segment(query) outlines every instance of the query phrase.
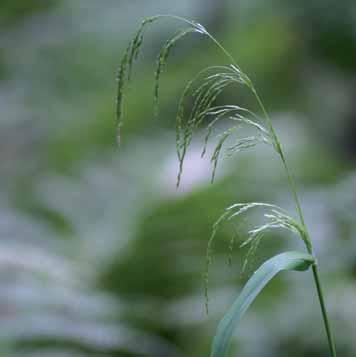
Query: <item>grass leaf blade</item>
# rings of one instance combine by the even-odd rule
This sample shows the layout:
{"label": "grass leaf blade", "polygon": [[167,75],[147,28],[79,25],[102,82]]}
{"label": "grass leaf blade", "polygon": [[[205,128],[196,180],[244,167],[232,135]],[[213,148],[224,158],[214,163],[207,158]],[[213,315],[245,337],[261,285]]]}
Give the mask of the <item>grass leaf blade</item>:
{"label": "grass leaf blade", "polygon": [[289,270],[303,271],[308,269],[314,262],[314,258],[308,254],[298,252],[290,251],[275,256],[264,263],[252,276],[246,284],[238,298],[235,301],[218,325],[217,331],[213,341],[211,357],[223,357],[227,356],[230,339],[234,330],[253,301],[272,278],[282,271]]}

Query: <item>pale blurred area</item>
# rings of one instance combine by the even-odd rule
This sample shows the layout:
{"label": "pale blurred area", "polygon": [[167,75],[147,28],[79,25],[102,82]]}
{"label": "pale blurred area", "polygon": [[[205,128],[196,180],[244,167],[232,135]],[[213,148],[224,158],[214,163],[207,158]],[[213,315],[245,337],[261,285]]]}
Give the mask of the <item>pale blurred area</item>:
{"label": "pale blurred area", "polygon": [[[214,185],[210,184],[210,160],[200,160],[203,133],[198,133],[188,154],[181,187],[176,190],[177,160],[175,150],[175,114],[180,94],[188,80],[199,70],[209,65],[226,64],[225,59],[209,42],[193,36],[177,45],[162,76],[161,105],[159,119],[153,116],[153,83],[156,58],[161,45],[180,28],[178,23],[164,20],[147,31],[144,44],[127,97],[121,147],[115,145],[115,99],[117,67],[125,47],[143,18],[160,13],[175,14],[199,21],[223,42],[254,81],[273,119],[298,183],[302,204],[317,251],[339,355],[345,357],[356,357],[356,1],[302,0],[298,1],[212,0],[149,1],[145,0],[2,0],[0,6],[0,355],[6,357],[53,357],[110,356],[195,357],[208,356],[216,324],[240,290],[248,275],[240,276],[241,264],[245,251],[235,248],[231,268],[226,263],[234,227],[227,226],[219,232],[210,277],[211,314],[205,315],[203,279],[206,247],[212,225],[226,207],[236,202],[269,201],[280,204],[294,214],[283,171],[272,151],[263,147],[221,161]],[[320,312],[310,274],[285,273],[270,285],[247,314],[234,339],[230,356],[249,357],[326,357],[328,353]],[[290,236],[281,234],[265,238],[249,272],[263,260],[286,249],[302,249],[302,245]],[[257,111],[256,103],[245,91],[234,88],[218,98],[219,103],[240,104]],[[256,216],[252,216],[240,226],[242,234]]]}

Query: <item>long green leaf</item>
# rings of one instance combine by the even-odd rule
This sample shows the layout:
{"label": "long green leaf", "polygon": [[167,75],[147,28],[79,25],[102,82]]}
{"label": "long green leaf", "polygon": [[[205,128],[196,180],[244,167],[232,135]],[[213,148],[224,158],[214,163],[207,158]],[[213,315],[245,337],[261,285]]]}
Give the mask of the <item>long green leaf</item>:
{"label": "long green leaf", "polygon": [[306,271],[315,260],[311,255],[303,253],[291,251],[277,255],[265,262],[251,277],[244,287],[241,293],[220,322],[218,326],[216,334],[213,341],[211,357],[223,357],[227,356],[229,344],[233,331],[237,326],[243,315],[257,296],[273,277],[281,271],[287,270]]}

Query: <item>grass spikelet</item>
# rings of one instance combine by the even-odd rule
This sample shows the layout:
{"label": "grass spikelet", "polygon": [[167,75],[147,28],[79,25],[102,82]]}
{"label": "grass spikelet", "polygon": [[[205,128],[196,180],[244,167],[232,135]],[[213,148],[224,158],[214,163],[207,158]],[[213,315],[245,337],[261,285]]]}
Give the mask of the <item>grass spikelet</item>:
{"label": "grass spikelet", "polygon": [[255,256],[262,238],[261,234],[260,236],[256,236],[254,240],[252,242],[245,256],[241,270],[241,275],[244,275],[248,269],[249,265],[252,261]]}
{"label": "grass spikelet", "polygon": [[244,116],[243,116],[240,114],[235,114],[234,116],[230,117],[231,119],[232,120],[240,122],[245,125],[253,128],[258,130],[265,140],[263,141],[267,141],[270,142],[270,136],[268,131],[260,124],[256,121],[249,119]]}
{"label": "grass spikelet", "polygon": [[145,27],[159,18],[159,16],[153,16],[155,17],[150,17],[142,21],[141,25],[136,33],[136,34],[126,49],[122,58],[119,65],[117,80],[118,80],[117,90],[116,113],[117,139],[117,143],[120,144],[120,133],[122,124],[123,114],[123,106],[124,92],[126,85],[130,79],[134,62],[137,58],[141,47],[143,42],[143,35]]}
{"label": "grass spikelet", "polygon": [[216,99],[219,94],[229,85],[234,81],[228,78],[221,78],[215,81],[215,79],[220,77],[215,77],[213,78],[208,78],[206,82],[202,84],[194,94],[196,96],[194,104],[188,121],[183,130],[183,141],[181,145],[181,154],[179,158],[180,164],[179,177],[181,176],[183,163],[187,149],[190,144],[193,134],[194,130],[201,124],[205,114],[211,106]]}
{"label": "grass spikelet", "polygon": [[211,158],[211,162],[213,166],[212,171],[211,181],[212,183],[214,182],[217,166],[222,148],[225,142],[234,131],[238,129],[237,125],[234,127],[230,128],[223,133],[215,148]]}
{"label": "grass spikelet", "polygon": [[[253,147],[260,143],[269,143],[268,139],[262,135],[247,137],[239,139],[231,146],[227,150],[228,156]],[[211,158],[212,165],[213,165],[211,182],[214,182],[216,171],[217,165],[219,160],[223,145],[227,139],[231,136],[232,133],[238,129],[241,125],[235,125],[227,130],[222,134],[220,139],[217,144]],[[208,130],[208,132],[206,136],[203,150],[202,155],[204,155],[206,150],[207,143],[212,129],[212,125]],[[217,120],[221,119],[221,116],[217,116],[216,121],[211,122],[213,126]],[[246,123],[245,118],[240,122]]]}
{"label": "grass spikelet", "polygon": [[208,85],[206,91],[201,94],[198,98],[196,107],[194,111],[192,112],[191,121],[196,128],[201,122],[205,112],[207,111],[220,93],[229,85],[234,82],[227,78],[223,78],[219,78],[209,86]]}
{"label": "grass spikelet", "polygon": [[185,114],[185,103],[188,98],[191,94],[192,89],[201,76],[207,72],[214,70],[221,70],[229,67],[223,66],[212,66],[205,68],[198,72],[193,79],[190,80],[186,85],[180,97],[178,107],[176,118],[176,136],[177,154],[180,159],[182,146],[181,138],[183,127],[183,122]]}
{"label": "grass spikelet", "polygon": [[[248,246],[248,250],[243,261],[242,274],[245,274],[258,249],[260,243],[265,233],[270,230],[277,229],[286,229],[295,234],[297,234],[304,240],[305,232],[301,224],[292,217],[287,214],[287,212],[277,205],[260,202],[250,202],[246,203],[240,203],[234,204],[226,208],[224,212],[214,224],[212,229],[212,233],[208,242],[206,254],[206,266],[204,274],[205,296],[205,309],[208,314],[209,297],[208,295],[209,273],[209,269],[212,262],[213,251],[213,244],[218,231],[224,223],[229,221],[249,212],[251,210],[257,208],[261,208],[270,212],[263,215],[268,221],[252,229],[247,232],[247,237],[238,247],[243,248]],[[235,243],[236,237],[238,237],[237,232],[231,238],[229,245],[229,252],[228,263],[231,264],[232,251]]]}
{"label": "grass spikelet", "polygon": [[[318,266],[315,262],[313,246],[306,225],[295,183],[271,119],[251,80],[240,68],[233,57],[216,38],[212,35],[200,24],[175,15],[159,15],[144,20],[125,52],[118,68],[117,105],[116,114],[118,143],[120,139],[120,129],[122,125],[124,91],[127,83],[130,79],[134,62],[137,58],[142,46],[145,27],[159,18],[170,18],[184,23],[188,28],[181,30],[163,46],[159,54],[155,75],[154,100],[156,115],[158,110],[160,78],[170,53],[176,42],[189,33],[196,32],[206,36],[224,55],[228,61],[228,65],[212,67],[202,70],[185,88],[179,102],[176,125],[176,147],[179,164],[177,187],[180,183],[183,167],[183,162],[194,132],[208,115],[212,117],[206,133],[202,154],[204,156],[214,126],[222,119],[233,121],[233,125],[220,136],[211,158],[213,168],[211,181],[214,181],[216,169],[223,146],[232,133],[241,126],[258,131],[252,136],[240,138],[225,151],[230,155],[252,147],[260,143],[271,144],[278,155],[284,168],[298,217],[296,220],[276,205],[258,202],[242,203],[235,204],[227,208],[214,225],[208,242],[206,254],[206,269],[204,274],[205,290],[205,307],[208,314],[208,286],[209,270],[212,260],[214,239],[221,225],[236,218],[254,208],[261,208],[266,211],[263,223],[248,231],[247,237],[240,247],[249,247],[241,270],[244,271],[255,254],[265,233],[275,229],[284,229],[296,234],[304,241],[308,254],[289,252],[275,256],[263,264],[249,281],[239,297],[220,323],[213,342],[212,355],[217,356],[226,355],[231,332],[253,299],[272,277],[281,270],[306,270],[311,264],[328,341],[331,356],[336,357],[336,351],[320,281]],[[235,105],[217,106],[213,108],[213,103],[224,89],[233,84],[246,86],[253,95],[260,109],[262,119],[253,112]],[[194,100],[189,116],[185,120],[185,101],[190,94]],[[232,251],[235,243],[236,235],[232,235],[229,245],[229,263],[231,264]],[[196,82],[201,79],[203,81],[195,88]],[[207,74],[213,67],[215,72]],[[204,73],[205,78],[201,78]]]}
{"label": "grass spikelet", "polygon": [[265,208],[269,208],[278,210],[281,212],[285,211],[280,207],[276,205],[267,203],[259,202],[250,202],[248,203],[237,203],[232,205],[227,208],[226,209],[227,212],[230,212],[230,216],[228,216],[228,220],[232,220],[231,219],[240,215],[254,208],[259,208],[257,207]]}
{"label": "grass spikelet", "polygon": [[158,115],[159,97],[160,77],[164,67],[166,65],[169,54],[171,50],[178,41],[190,33],[199,32],[195,27],[190,27],[179,31],[175,36],[168,40],[162,48],[159,55],[156,68],[155,75],[154,99],[155,115]]}
{"label": "grass spikelet", "polygon": [[[260,239],[262,238],[264,233],[270,230],[277,229],[284,229],[288,230],[294,234],[298,234],[303,241],[304,239],[305,232],[303,227],[293,218],[279,209],[272,206],[264,206],[271,210],[271,213],[264,214],[264,217],[268,219],[267,222],[256,227],[248,232],[248,238],[240,245],[240,249],[241,248],[253,243],[257,238]],[[237,216],[234,214],[229,217],[229,219]],[[240,215],[243,208],[242,208],[238,212]]]}
{"label": "grass spikelet", "polygon": [[234,145],[230,146],[227,150],[228,156],[230,156],[243,150],[245,150],[254,147],[259,143],[268,143],[268,141],[265,137],[261,136],[250,136],[252,137],[248,137],[242,138],[237,140]]}
{"label": "grass spikelet", "polygon": [[126,83],[126,77],[128,62],[129,53],[130,47],[128,47],[125,52],[120,64],[119,69],[118,75],[117,96],[116,111],[117,133],[117,143],[120,144],[120,135],[122,123],[123,111],[123,104],[124,90]]}
{"label": "grass spikelet", "polygon": [[230,240],[228,250],[229,250],[227,262],[228,266],[231,266],[232,264],[232,257],[233,251],[235,244],[236,239],[239,237],[238,229],[235,229],[235,234],[232,235]]}
{"label": "grass spikelet", "polygon": [[190,139],[193,133],[193,130],[199,125],[197,120],[201,114],[205,107],[207,107],[209,102],[211,102],[213,97],[217,94],[221,87],[220,87],[223,83],[222,81],[218,82],[213,81],[208,79],[201,84],[199,88],[193,93],[192,97],[195,98],[194,103],[192,109],[190,113],[189,119],[185,128],[185,140],[184,144],[187,146],[190,142]]}
{"label": "grass spikelet", "polygon": [[[245,84],[245,80],[242,76],[236,69],[226,66],[222,66],[219,72],[206,77],[200,86],[194,91],[192,95],[195,99],[189,118],[183,129],[182,124],[182,115],[179,114],[177,131],[177,143],[179,164],[178,183],[179,185],[183,167],[183,163],[187,149],[190,144],[194,130],[200,126],[204,118],[208,115],[216,114],[217,116],[208,127],[208,132],[205,138],[202,154],[204,156],[207,146],[214,124],[229,113],[235,112],[234,116],[230,117],[231,120],[238,121],[245,125],[250,125],[265,135],[261,135],[252,142],[247,143],[248,140],[243,140],[237,148],[242,149],[254,146],[259,142],[269,142],[268,138],[269,134],[267,130],[260,124],[257,115],[246,109],[237,106],[215,107],[215,111],[212,111],[212,105],[220,93],[228,86],[232,84]],[[221,139],[215,149],[212,159],[213,168],[212,181],[214,180],[216,168],[219,158],[222,145],[231,133],[230,131],[223,134]],[[246,118],[241,113],[243,112],[250,114],[254,120]],[[235,131],[236,126],[231,131]],[[182,108],[182,103],[179,107]],[[181,138],[183,135],[183,141]]]}
{"label": "grass spikelet", "polygon": [[133,63],[138,57],[143,41],[144,32],[147,25],[148,25],[159,19],[159,16],[152,16],[154,17],[149,17],[143,20],[140,27],[139,28],[130,44],[130,48],[128,60],[128,70],[127,77],[128,75],[128,80],[130,80],[132,72]]}
{"label": "grass spikelet", "polygon": [[204,274],[204,278],[205,306],[206,314],[209,314],[209,293],[208,289],[209,281],[209,269],[212,262],[213,248],[213,243],[217,230],[213,229],[212,233],[207,245],[206,260],[206,265]]}
{"label": "grass spikelet", "polygon": [[[195,80],[194,79],[190,81],[189,81],[184,90],[180,98],[177,112],[176,121],[176,149],[179,162],[181,162],[181,146],[182,148],[181,135],[184,117],[184,104],[185,100],[189,97],[190,90]],[[179,186],[179,179],[177,182],[177,186]]]}
{"label": "grass spikelet", "polygon": [[202,159],[203,158],[206,152],[209,139],[212,133],[214,125],[221,119],[224,117],[225,117],[225,113],[219,113],[214,120],[210,123],[209,124],[207,128],[207,132],[205,136],[204,141],[203,149],[201,155]]}
{"label": "grass spikelet", "polygon": [[[197,122],[193,119],[197,117],[195,113],[199,113],[198,109],[202,102],[206,94],[203,89],[205,89],[213,84],[214,78],[209,78],[209,76],[203,80],[195,90],[192,90],[203,74],[210,71],[228,71],[231,69],[226,66],[212,66],[203,69],[191,80],[187,84],[180,98],[177,112],[176,123],[176,146],[179,163],[179,170],[177,180],[177,187],[179,186],[183,168],[183,162],[193,134],[194,129],[197,127]],[[186,123],[184,123],[185,111],[185,102],[190,95],[195,98],[192,110]]]}
{"label": "grass spikelet", "polygon": [[258,129],[263,134],[268,137],[268,133],[266,129],[260,124],[252,120],[245,117],[241,113],[245,112],[255,116],[255,114],[251,112],[247,109],[236,106],[227,105],[225,106],[221,106],[210,108],[206,113],[205,111],[204,116],[215,116],[215,118],[208,124],[207,128],[207,132],[205,136],[203,148],[201,156],[202,157],[205,155],[207,147],[208,142],[212,133],[214,125],[223,118],[224,118],[228,115],[227,119],[239,122],[242,124],[248,125]]}
{"label": "grass spikelet", "polygon": [[[276,205],[262,202],[249,202],[247,203],[237,203],[226,208],[225,211],[214,224],[212,229],[212,233],[208,242],[206,254],[206,266],[204,274],[205,294],[205,309],[208,314],[209,297],[208,295],[209,273],[209,269],[212,262],[212,257],[214,252],[213,245],[216,235],[218,231],[224,223],[229,221],[249,212],[251,209],[260,208],[270,211],[264,215],[268,220],[268,222],[254,228],[247,232],[247,237],[238,247],[243,248],[248,246],[248,250],[245,256],[242,267],[242,274],[245,274],[255,255],[265,232],[272,229],[286,229],[294,233],[298,233],[303,238],[304,231],[302,226],[293,218],[286,213],[282,208]],[[238,234],[236,233],[231,238],[229,245],[229,249],[228,264],[231,264],[232,251]]]}

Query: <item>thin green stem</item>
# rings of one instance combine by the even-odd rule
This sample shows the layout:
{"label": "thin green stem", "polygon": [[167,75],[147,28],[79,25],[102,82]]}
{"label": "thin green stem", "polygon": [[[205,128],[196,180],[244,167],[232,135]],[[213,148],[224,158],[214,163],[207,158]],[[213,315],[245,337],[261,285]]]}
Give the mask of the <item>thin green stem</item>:
{"label": "thin green stem", "polygon": [[[252,83],[248,83],[248,84],[256,99],[263,113],[267,125],[272,137],[276,151],[277,151],[280,157],[287,176],[287,179],[299,218],[305,232],[303,239],[306,245],[307,251],[314,256],[312,244],[306,225],[297,191],[296,185],[293,177],[290,172],[281,144],[274,129],[271,119],[261,99]],[[324,296],[322,288],[317,265],[313,264],[312,270],[322,314],[324,324],[331,356],[336,357],[336,352],[334,340],[329,321],[328,314],[326,309]],[[209,37],[222,51],[237,68],[240,68],[230,53],[211,35],[207,33]]]}
{"label": "thin green stem", "polygon": [[218,47],[230,60],[238,69],[239,67],[232,55],[226,50],[216,38],[209,33],[207,32],[206,34]]}
{"label": "thin green stem", "polygon": [[[290,172],[281,144],[274,129],[272,122],[264,105],[253,84],[246,75],[246,85],[250,88],[256,99],[262,111],[268,128],[272,137],[275,148],[280,157],[287,176],[287,179],[293,199],[295,204],[296,210],[305,233],[303,239],[306,245],[306,248],[309,253],[314,256],[312,244],[305,222],[303,214],[294,179]],[[315,263],[312,268],[315,283],[320,305],[328,341],[330,352],[332,357],[336,357],[336,351],[333,337],[327,312],[322,288],[317,265]],[[225,55],[231,62],[235,66],[240,70],[241,70],[233,57],[223,46],[219,41],[208,32],[206,31],[205,33]],[[192,26],[196,26],[196,23],[193,22],[181,17],[173,15],[159,15],[159,17],[169,17],[186,23]]]}
{"label": "thin green stem", "polygon": [[333,336],[325,304],[323,291],[319,275],[318,268],[317,264],[314,264],[312,268],[313,274],[314,279],[317,291],[322,313],[323,318],[327,336],[330,352],[332,357],[336,357],[336,350]]}
{"label": "thin green stem", "polygon": [[[305,236],[303,238],[306,245],[307,250],[311,255],[315,256],[313,250],[312,244],[308,230],[306,226],[300,202],[297,192],[296,185],[292,175],[291,174],[281,145],[276,134],[269,116],[258,94],[254,88],[252,90],[263,112],[267,122],[273,138],[274,138],[276,144],[276,148],[279,154],[286,172],[287,178],[290,188],[301,223],[305,232]],[[324,324],[331,356],[336,357],[336,350],[333,335],[331,329],[327,311],[325,304],[325,301],[320,279],[317,264],[314,264],[312,268],[313,276],[321,309]]]}
{"label": "thin green stem", "polygon": [[[265,117],[268,126],[275,144],[275,147],[281,159],[286,172],[287,178],[293,198],[295,202],[296,210],[300,219],[301,224],[302,224],[304,229],[306,230],[305,222],[299,198],[297,192],[296,185],[292,175],[291,175],[286,159],[279,140],[273,127],[271,119],[268,114],[267,110],[266,110],[260,97],[253,86],[252,91],[255,96],[260,107]],[[309,235],[306,236],[307,240],[310,243]]]}

